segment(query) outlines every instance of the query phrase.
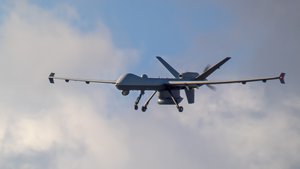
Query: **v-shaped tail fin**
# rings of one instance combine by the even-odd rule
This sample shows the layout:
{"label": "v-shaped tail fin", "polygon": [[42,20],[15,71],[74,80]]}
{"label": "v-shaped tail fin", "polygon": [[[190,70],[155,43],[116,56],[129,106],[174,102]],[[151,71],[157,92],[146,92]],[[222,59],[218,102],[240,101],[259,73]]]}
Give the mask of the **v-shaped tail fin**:
{"label": "v-shaped tail fin", "polygon": [[163,59],[160,57],[158,56],[156,57],[168,70],[175,78],[179,78],[180,75],[178,71],[177,71]]}
{"label": "v-shaped tail fin", "polygon": [[231,59],[231,57],[227,57],[225,58],[221,61],[212,67],[209,68],[209,67],[206,68],[204,73],[203,73],[196,78],[195,80],[204,80],[216,70],[219,68],[230,59]]}

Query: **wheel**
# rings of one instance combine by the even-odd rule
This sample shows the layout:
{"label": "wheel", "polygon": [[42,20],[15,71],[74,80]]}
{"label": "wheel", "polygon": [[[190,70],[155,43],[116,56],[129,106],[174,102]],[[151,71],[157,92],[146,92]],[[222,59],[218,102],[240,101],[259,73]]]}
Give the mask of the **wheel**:
{"label": "wheel", "polygon": [[183,112],[183,107],[181,106],[179,106],[178,109],[179,112]]}
{"label": "wheel", "polygon": [[142,110],[144,113],[147,109],[147,107],[143,106],[142,105]]}
{"label": "wheel", "polygon": [[127,96],[129,93],[129,91],[127,90],[123,90],[122,93],[123,96]]}
{"label": "wheel", "polygon": [[138,105],[134,105],[134,109],[137,110],[138,110]]}

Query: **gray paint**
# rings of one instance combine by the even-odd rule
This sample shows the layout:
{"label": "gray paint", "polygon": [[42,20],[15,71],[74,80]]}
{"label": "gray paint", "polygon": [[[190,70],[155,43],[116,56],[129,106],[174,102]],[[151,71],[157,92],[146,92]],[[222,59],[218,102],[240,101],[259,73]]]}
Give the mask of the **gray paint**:
{"label": "gray paint", "polygon": [[195,88],[198,88],[206,84],[209,88],[213,89],[215,88],[209,85],[216,84],[221,84],[238,83],[245,84],[249,82],[254,82],[261,81],[265,83],[270,80],[274,80],[278,79],[283,84],[285,83],[284,80],[285,73],[281,73],[279,76],[262,78],[246,79],[242,80],[212,81],[208,81],[206,78],[218,69],[225,63],[230,60],[230,56],[225,58],[213,66],[211,67],[207,67],[202,74],[195,72],[186,72],[181,74],[165,61],[161,57],[157,57],[157,58],[175,78],[150,78],[146,75],[142,75],[141,77],[131,73],[126,74],[122,76],[116,81],[94,80],[75,78],[55,77],[54,73],[49,74],[49,79],[50,83],[54,83],[54,79],[65,80],[66,82],[73,81],[81,81],[87,84],[92,83],[103,83],[114,84],[118,90],[122,90],[122,94],[125,96],[129,94],[131,90],[132,91],[141,91],[141,93],[137,99],[134,106],[137,111],[138,107],[138,104],[141,98],[145,91],[155,91],[148,100],[146,104],[142,107],[142,111],[146,111],[148,104],[154,95],[158,92],[158,104],[166,105],[175,104],[179,111],[183,111],[183,108],[179,104],[183,99],[180,95],[180,90],[185,90],[187,100],[189,104],[193,104],[195,99]]}

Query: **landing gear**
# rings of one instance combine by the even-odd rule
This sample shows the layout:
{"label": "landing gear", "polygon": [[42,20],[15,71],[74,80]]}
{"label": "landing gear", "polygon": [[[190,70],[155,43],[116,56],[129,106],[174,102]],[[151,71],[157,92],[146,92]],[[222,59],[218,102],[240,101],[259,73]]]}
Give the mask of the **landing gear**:
{"label": "landing gear", "polygon": [[144,113],[147,109],[147,107],[153,97],[157,92],[156,90],[147,101],[143,107],[142,105],[142,110]]}
{"label": "landing gear", "polygon": [[170,91],[172,90],[168,90],[169,93],[173,101],[176,105],[177,108],[179,112],[183,112],[183,107],[181,106],[179,106],[179,104],[177,100],[175,98],[172,92]]}
{"label": "landing gear", "polygon": [[134,105],[134,109],[137,110],[138,110],[138,104],[142,96],[142,94],[143,96],[145,92],[142,90],[141,91],[141,92],[139,96],[137,98]]}
{"label": "landing gear", "polygon": [[[180,106],[178,102],[174,96],[171,90],[167,90],[169,93],[173,101],[176,105],[176,109],[177,108],[179,112],[183,112],[184,108],[181,106]],[[154,96],[157,92],[158,91],[155,91],[146,102],[141,108],[141,111],[144,112],[147,110],[148,105]],[[138,110],[138,105],[142,97],[145,93],[144,90],[141,90],[141,91],[135,102],[134,107],[135,110]]]}
{"label": "landing gear", "polygon": [[142,112],[144,112],[148,109],[147,108],[146,106],[142,106],[142,110],[141,108]]}
{"label": "landing gear", "polygon": [[183,107],[181,106],[179,106],[178,109],[179,112],[183,112]]}

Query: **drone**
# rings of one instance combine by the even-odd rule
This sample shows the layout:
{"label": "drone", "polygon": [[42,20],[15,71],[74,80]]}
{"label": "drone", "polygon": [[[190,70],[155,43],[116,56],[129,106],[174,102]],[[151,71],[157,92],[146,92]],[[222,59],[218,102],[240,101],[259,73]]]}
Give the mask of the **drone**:
{"label": "drone", "polygon": [[122,95],[126,96],[132,91],[140,91],[140,93],[136,100],[134,104],[134,109],[138,111],[138,105],[142,97],[145,93],[145,91],[152,91],[152,94],[144,104],[141,109],[144,113],[147,109],[148,105],[153,97],[158,91],[158,99],[157,103],[161,105],[175,105],[179,112],[183,112],[183,107],[179,105],[183,99],[180,94],[180,90],[184,90],[188,104],[193,104],[195,101],[195,90],[204,85],[213,90],[217,89],[213,85],[223,84],[238,83],[245,84],[249,82],[255,82],[260,81],[264,83],[270,80],[274,80],[278,79],[281,84],[285,84],[285,73],[281,73],[280,75],[275,77],[257,78],[238,80],[216,81],[211,81],[207,80],[208,77],[225,63],[232,58],[228,56],[213,66],[212,67],[208,65],[201,74],[194,72],[188,72],[180,73],[176,70],[161,57],[157,56],[156,58],[160,61],[165,68],[175,77],[171,78],[151,78],[144,74],[140,76],[130,73],[125,74],[116,80],[98,80],[75,78],[59,77],[55,76],[55,73],[50,73],[49,78],[50,83],[54,84],[54,79],[60,80],[64,80],[65,82],[74,81],[85,82],[86,84],[95,83],[102,83],[115,85],[116,89],[121,90]]}

